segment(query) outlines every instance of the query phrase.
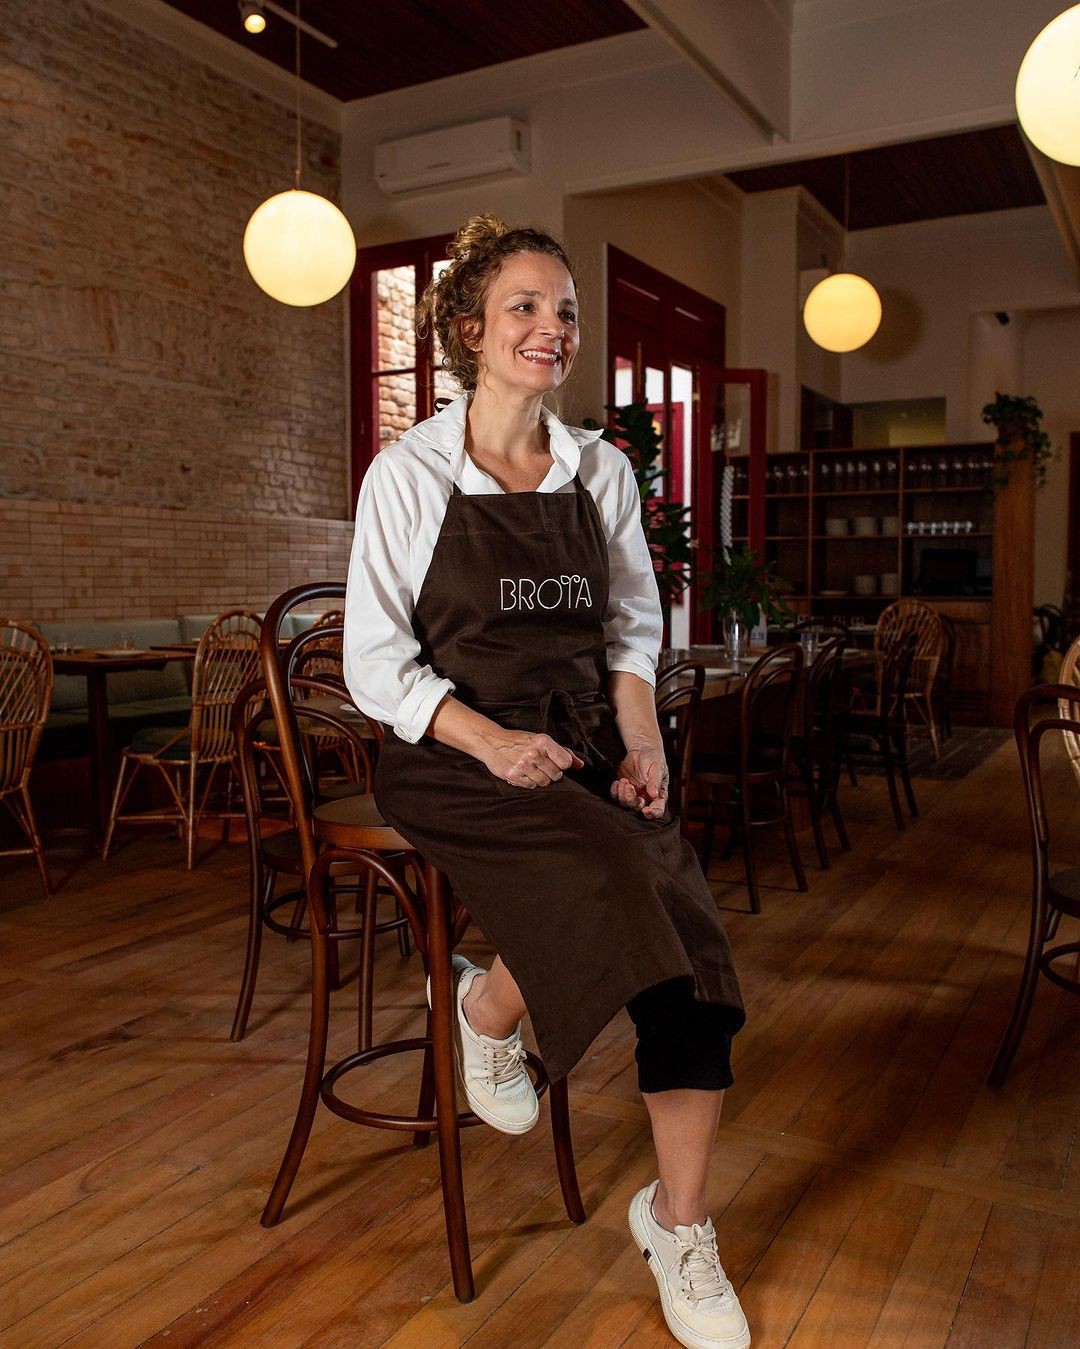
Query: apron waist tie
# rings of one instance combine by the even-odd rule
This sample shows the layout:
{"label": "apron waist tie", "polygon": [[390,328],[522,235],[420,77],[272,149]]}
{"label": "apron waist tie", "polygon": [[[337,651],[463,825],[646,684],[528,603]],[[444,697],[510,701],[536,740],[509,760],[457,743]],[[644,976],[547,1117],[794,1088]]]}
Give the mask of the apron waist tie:
{"label": "apron waist tie", "polygon": [[580,715],[574,695],[564,690],[555,689],[549,691],[541,698],[539,708],[539,720],[541,730],[549,735],[553,704],[562,712],[577,738],[577,743],[585,752],[584,756],[590,767],[614,772],[615,767],[608,758],[594,743],[588,733]]}

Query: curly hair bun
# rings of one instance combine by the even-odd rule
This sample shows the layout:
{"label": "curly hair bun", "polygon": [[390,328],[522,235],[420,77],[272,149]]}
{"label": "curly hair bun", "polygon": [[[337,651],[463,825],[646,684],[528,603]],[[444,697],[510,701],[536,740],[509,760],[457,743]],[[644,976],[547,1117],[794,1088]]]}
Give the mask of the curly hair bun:
{"label": "curly hair bun", "polygon": [[510,229],[499,217],[492,213],[484,213],[468,219],[457,231],[447,250],[448,257],[455,260],[462,260],[482,254],[494,243],[508,233]]}
{"label": "curly hair bun", "polygon": [[520,253],[540,253],[556,258],[572,273],[571,265],[561,244],[543,231],[529,227],[511,228],[492,212],[471,217],[457,231],[447,250],[449,265],[428,283],[416,311],[416,330],[422,337],[433,331],[443,349],[442,367],[467,391],[475,390],[478,376],[477,341],[482,332],[485,299],[489,285],[507,258]]}

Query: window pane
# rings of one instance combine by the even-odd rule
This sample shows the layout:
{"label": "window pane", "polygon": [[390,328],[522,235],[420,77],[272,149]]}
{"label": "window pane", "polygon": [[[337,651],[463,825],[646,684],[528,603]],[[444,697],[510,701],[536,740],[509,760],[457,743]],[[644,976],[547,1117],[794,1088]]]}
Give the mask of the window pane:
{"label": "window pane", "polygon": [[377,347],[377,370],[412,368],[416,362],[415,313],[415,267],[408,265],[376,272],[378,342]]}
{"label": "window pane", "polygon": [[379,377],[375,379],[378,409],[378,446],[380,450],[398,438],[416,422],[416,372],[410,372]]}
{"label": "window pane", "polygon": [[[462,392],[460,384],[448,371],[444,370],[442,364],[444,352],[437,334],[433,334],[433,378],[434,398],[457,398]],[[449,265],[448,258],[434,262],[432,269],[432,279],[436,280]]]}
{"label": "window pane", "polygon": [[633,401],[633,362],[623,357],[616,356],[615,361],[614,384],[615,392],[614,397],[615,405],[620,407],[625,406]]}

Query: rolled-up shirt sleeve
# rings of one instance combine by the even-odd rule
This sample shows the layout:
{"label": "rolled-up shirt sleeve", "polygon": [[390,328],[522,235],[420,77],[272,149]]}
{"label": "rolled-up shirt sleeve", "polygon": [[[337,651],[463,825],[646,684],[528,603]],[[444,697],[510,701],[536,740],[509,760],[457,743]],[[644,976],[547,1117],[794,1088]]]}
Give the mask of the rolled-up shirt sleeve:
{"label": "rolled-up shirt sleeve", "polygon": [[391,726],[400,738],[414,744],[424,735],[439,704],[455,687],[451,681],[437,675],[429,664],[420,664],[420,646],[411,627],[415,601],[410,562],[410,539],[414,532],[416,503],[404,488],[388,456],[379,454],[365,476],[358,503],[345,606],[344,676],[349,691],[360,710]]}
{"label": "rolled-up shirt sleeve", "polygon": [[630,463],[620,451],[615,451],[622,461],[612,486],[618,491],[614,527],[608,540],[609,570],[609,599],[604,621],[608,670],[634,673],[653,686],[663,627],[662,614],[654,570],[641,523],[641,499]]}

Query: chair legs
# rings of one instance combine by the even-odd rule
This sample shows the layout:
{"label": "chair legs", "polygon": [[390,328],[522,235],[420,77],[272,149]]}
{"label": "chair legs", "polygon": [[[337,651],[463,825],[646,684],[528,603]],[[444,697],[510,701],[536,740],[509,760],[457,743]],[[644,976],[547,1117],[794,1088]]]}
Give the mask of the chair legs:
{"label": "chair legs", "polygon": [[372,1018],[374,987],[375,936],[377,916],[377,875],[370,871],[365,878],[361,910],[361,931],[359,956],[358,991],[358,1050],[362,1051],[370,1048],[372,1044]]}
{"label": "chair legs", "polygon": [[551,1083],[549,1093],[554,1148],[557,1168],[565,1208],[572,1222],[580,1224],[586,1221],[586,1215],[578,1183],[572,1145],[569,1110],[569,1099],[567,1079],[563,1078]]}
{"label": "chair legs", "polygon": [[[413,1119],[347,1111],[329,1095],[337,1075],[358,1057],[361,1062],[400,1049],[425,1049],[416,1120],[428,1120],[428,1128],[415,1131],[414,1142],[421,1147],[430,1139],[433,1114],[438,1145],[445,1223],[454,1291],[459,1301],[468,1302],[475,1296],[463,1186],[453,1038],[456,1013],[451,955],[456,929],[447,879],[432,866],[424,866],[422,881],[426,912],[427,965],[430,982],[430,1005],[426,1039],[368,1048],[326,1073],[330,994],[327,922],[314,922],[315,912],[326,914],[331,856],[317,857],[309,879],[312,963],[312,998],[307,1057],[301,1096],[287,1148],[261,1218],[263,1227],[277,1224],[300,1166],[321,1097],[336,1111],[360,1122],[398,1129],[411,1127]],[[577,1182],[569,1117],[566,1079],[550,1084],[552,1129],[556,1163],[567,1214],[577,1224],[586,1217]],[[377,887],[365,885],[365,926],[368,906],[374,903]]]}
{"label": "chair legs", "polygon": [[761,910],[760,892],[758,888],[752,838],[753,832],[750,819],[749,792],[740,792],[741,828],[745,874],[752,913],[760,914]]}
{"label": "chair legs", "polygon": [[468,1302],[475,1297],[464,1200],[456,1094],[453,1040],[454,998],[450,943],[451,920],[448,889],[445,877],[433,867],[425,866],[425,887],[427,909],[429,969],[431,997],[435,1105],[444,1213],[454,1289],[459,1301]]}
{"label": "chair legs", "polygon": [[780,790],[782,801],[782,826],[788,853],[798,889],[802,892],[808,891],[808,885],[792,822],[786,786],[782,786]]}
{"label": "chair legs", "polygon": [[264,911],[273,893],[276,876],[275,872],[268,869],[264,878],[260,869],[252,874],[249,887],[249,921],[244,969],[238,1001],[230,1036],[231,1041],[237,1042],[245,1038],[258,972],[261,950]]}
{"label": "chair legs", "polygon": [[1034,998],[1039,976],[1039,961],[1046,935],[1047,910],[1042,895],[1037,893],[1033,901],[1029,938],[1023,973],[1012,1015],[988,1078],[989,1085],[997,1087],[1003,1085],[1023,1036]]}
{"label": "chair legs", "polygon": [[26,849],[15,849],[1,855],[25,855],[32,851],[46,898],[54,892],[44,853],[41,837],[38,830],[31,800],[28,789],[24,782],[18,789],[18,798],[14,793],[0,797],[9,810],[19,829],[26,838],[30,846]]}
{"label": "chair legs", "polygon": [[264,1227],[274,1226],[279,1220],[304,1154],[318,1105],[326,1055],[330,1008],[326,934],[312,930],[311,937],[312,969],[311,1005],[307,1056],[301,1096],[289,1141],[277,1175],[260,1220]]}

